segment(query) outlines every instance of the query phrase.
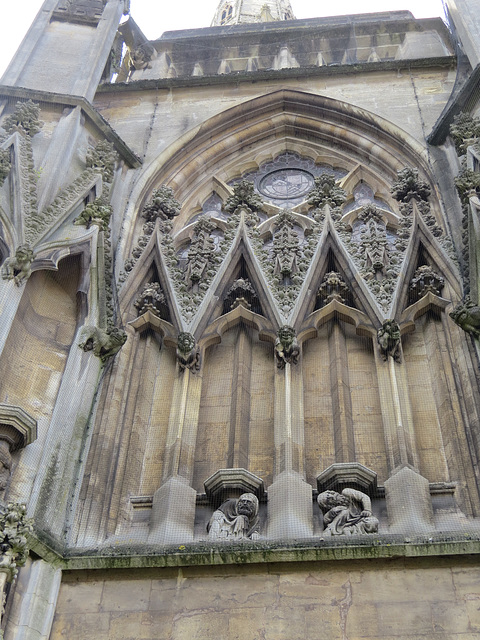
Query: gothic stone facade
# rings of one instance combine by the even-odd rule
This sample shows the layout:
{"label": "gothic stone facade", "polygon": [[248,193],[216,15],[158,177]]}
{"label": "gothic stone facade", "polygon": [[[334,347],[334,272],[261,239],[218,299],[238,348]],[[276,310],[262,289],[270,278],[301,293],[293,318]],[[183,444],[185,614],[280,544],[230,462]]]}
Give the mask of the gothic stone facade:
{"label": "gothic stone facade", "polygon": [[475,0],[447,0],[450,29],[439,19],[415,20],[409,11],[294,21],[290,2],[246,3],[253,15],[242,14],[241,2],[220,2],[212,28],[166,33],[157,41],[147,41],[122,0],[46,0],[0,85],[0,498],[2,626],[6,640],[258,639],[474,639],[480,632],[480,521],[479,268],[480,212],[480,23]]}

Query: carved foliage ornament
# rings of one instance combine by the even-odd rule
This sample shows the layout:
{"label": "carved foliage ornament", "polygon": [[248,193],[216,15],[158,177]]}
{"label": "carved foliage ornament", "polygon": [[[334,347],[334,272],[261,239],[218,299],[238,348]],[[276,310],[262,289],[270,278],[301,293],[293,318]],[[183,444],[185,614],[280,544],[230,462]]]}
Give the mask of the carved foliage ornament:
{"label": "carved foliage ornament", "polygon": [[471,115],[471,114],[462,112],[453,118],[453,123],[450,127],[450,134],[454,142],[458,156],[464,155],[466,153],[468,146],[472,145],[480,136],[480,119]]}
{"label": "carved foliage ornament", "polygon": [[[192,241],[188,253],[186,275],[187,280],[190,280],[193,285],[200,282],[216,263],[215,256],[215,244],[211,234],[216,228],[215,223],[208,217],[202,217],[195,225]],[[207,275],[214,275],[209,273]]]}
{"label": "carved foliage ornament", "polygon": [[3,125],[4,129],[9,133],[13,133],[14,131],[18,131],[30,137],[32,137],[40,131],[44,123],[39,119],[40,109],[38,104],[30,100],[26,102],[17,102],[14,112],[5,118]]}
{"label": "carved foliage ornament", "polygon": [[275,273],[280,275],[284,278],[290,277],[298,271],[297,261],[301,256],[300,243],[297,232],[294,229],[295,218],[291,212],[287,210],[283,210],[279,215],[274,232],[273,249],[273,253],[275,260]]}
{"label": "carved foliage ornament", "polygon": [[150,199],[143,208],[142,215],[147,221],[154,222],[158,218],[162,220],[170,220],[179,215],[181,208],[181,204],[174,198],[173,191],[170,187],[164,185],[154,190]]}
{"label": "carved foliage ornament", "polygon": [[28,244],[23,244],[18,247],[16,251],[15,256],[7,258],[2,266],[1,271],[2,278],[5,280],[13,280],[17,286],[21,286],[31,275],[31,265],[35,258],[35,254]]}
{"label": "carved foliage ornament", "polygon": [[102,198],[97,198],[92,202],[88,203],[83,211],[74,221],[74,225],[84,225],[88,230],[92,224],[100,227],[100,229],[107,230],[113,210],[110,204]]}
{"label": "carved foliage ornament", "polygon": [[33,520],[26,518],[26,508],[25,504],[17,503],[9,503],[6,507],[2,507],[0,511],[0,542],[1,552],[0,563],[0,571],[7,572],[7,581],[12,582],[15,578],[18,571],[18,567],[24,566],[28,557],[29,548],[28,545],[28,537],[33,531]]}
{"label": "carved foliage ornament", "polygon": [[11,169],[11,157],[9,149],[0,149],[0,187],[3,185]]}
{"label": "carved foliage ornament", "polygon": [[107,141],[101,141],[93,148],[89,148],[86,155],[86,166],[100,172],[104,181],[110,184],[113,180],[115,163],[117,159],[117,155],[113,145]]}
{"label": "carved foliage ornament", "polygon": [[325,173],[315,178],[315,187],[309,194],[307,202],[315,207],[320,208],[326,205],[328,205],[334,208],[342,206],[347,197],[345,190],[338,186],[335,176]]}
{"label": "carved foliage ornament", "polygon": [[420,179],[418,170],[410,167],[407,167],[397,173],[397,179],[392,186],[391,192],[395,199],[401,202],[407,203],[411,200],[414,199],[418,201],[427,201],[430,194],[430,189],[426,182],[425,182]]}
{"label": "carved foliage ornament", "polygon": [[247,207],[253,211],[261,211],[263,207],[263,202],[260,196],[255,191],[253,182],[246,180],[241,180],[233,185],[233,195],[229,196],[225,202],[224,209],[227,213],[233,213],[239,206],[243,206]]}

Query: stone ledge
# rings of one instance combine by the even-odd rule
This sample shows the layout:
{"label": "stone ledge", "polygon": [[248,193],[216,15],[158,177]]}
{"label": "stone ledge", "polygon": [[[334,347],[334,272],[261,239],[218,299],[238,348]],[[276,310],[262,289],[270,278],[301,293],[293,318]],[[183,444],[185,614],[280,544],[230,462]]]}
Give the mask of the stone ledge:
{"label": "stone ledge", "polygon": [[303,562],[326,561],[377,560],[381,559],[462,556],[480,556],[480,533],[459,535],[455,533],[412,538],[398,535],[374,535],[339,541],[302,541],[286,543],[260,541],[231,544],[209,544],[205,542],[159,548],[145,545],[135,547],[126,545],[104,550],[69,550],[63,556],[35,537],[31,537],[31,551],[57,568],[74,571],[92,569],[156,568]]}

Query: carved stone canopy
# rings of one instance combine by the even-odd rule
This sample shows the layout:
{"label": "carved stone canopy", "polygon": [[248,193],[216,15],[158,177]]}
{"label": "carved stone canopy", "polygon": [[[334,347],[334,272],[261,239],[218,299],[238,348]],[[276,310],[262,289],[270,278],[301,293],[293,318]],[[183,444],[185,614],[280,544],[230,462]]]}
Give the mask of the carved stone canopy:
{"label": "carved stone canopy", "polygon": [[23,448],[37,439],[37,421],[20,407],[3,403],[0,403],[0,440],[6,441],[9,445],[10,453]]}
{"label": "carved stone canopy", "polygon": [[333,490],[340,493],[344,488],[352,488],[363,492],[371,496],[375,494],[377,486],[377,474],[373,471],[361,464],[356,462],[349,463],[335,463],[331,465],[317,477],[317,483],[318,491],[321,492],[328,490]]}
{"label": "carved stone canopy", "polygon": [[244,493],[252,493],[260,498],[264,492],[264,484],[263,480],[245,469],[238,468],[234,469],[222,469],[217,471],[204,482],[205,491],[212,503],[219,503],[228,498],[237,497]]}

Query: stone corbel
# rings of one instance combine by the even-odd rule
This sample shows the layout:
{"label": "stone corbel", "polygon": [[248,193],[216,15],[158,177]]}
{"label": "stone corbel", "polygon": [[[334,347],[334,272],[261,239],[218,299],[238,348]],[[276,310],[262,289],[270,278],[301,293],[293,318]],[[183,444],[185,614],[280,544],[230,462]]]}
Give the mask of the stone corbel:
{"label": "stone corbel", "polygon": [[12,454],[33,442],[37,437],[37,421],[20,407],[3,403],[0,403],[0,492],[3,492],[7,486],[11,474],[12,458]]}
{"label": "stone corbel", "polygon": [[377,474],[372,470],[357,462],[351,462],[347,463],[334,463],[317,476],[317,487],[319,492],[330,490],[341,492],[345,488],[352,488],[363,492],[371,496],[376,493],[377,485]]}
{"label": "stone corbel", "polygon": [[230,498],[237,498],[244,493],[252,493],[261,499],[265,490],[264,483],[262,479],[245,469],[239,468],[234,469],[220,469],[207,479],[204,483],[205,492],[211,503],[215,506]]}

